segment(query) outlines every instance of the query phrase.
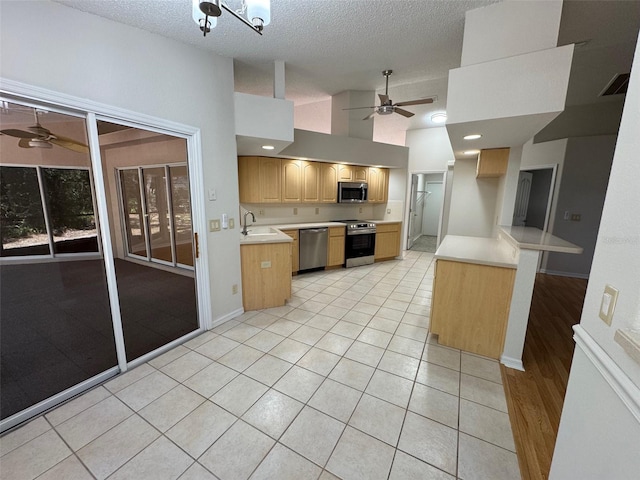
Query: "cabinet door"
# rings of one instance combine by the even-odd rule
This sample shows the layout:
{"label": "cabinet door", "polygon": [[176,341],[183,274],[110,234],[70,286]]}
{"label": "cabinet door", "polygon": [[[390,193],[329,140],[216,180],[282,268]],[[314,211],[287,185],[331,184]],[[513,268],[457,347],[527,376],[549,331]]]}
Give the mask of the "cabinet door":
{"label": "cabinet door", "polygon": [[351,165],[347,165],[339,164],[338,167],[338,181],[343,182],[352,182],[354,181],[353,170]]}
{"label": "cabinet door", "polygon": [[282,232],[289,236],[293,239],[291,246],[291,257],[292,273],[296,273],[299,269],[299,243],[298,230],[282,230]]}
{"label": "cabinet door", "polygon": [[277,158],[264,157],[260,157],[259,160],[260,203],[281,203],[281,159]]}
{"label": "cabinet door", "polygon": [[322,171],[321,173],[322,164],[318,162],[301,161],[302,171],[302,201],[309,203],[319,203],[321,200],[321,187]]}
{"label": "cabinet door", "polygon": [[393,258],[398,256],[400,252],[400,223],[377,225],[374,258],[377,260],[388,259]]}
{"label": "cabinet door", "polygon": [[321,163],[321,196],[320,201],[323,203],[337,203],[338,164]]}
{"label": "cabinet door", "polygon": [[302,203],[302,166],[300,160],[281,160],[282,166],[282,203]]}
{"label": "cabinet door", "polygon": [[251,157],[243,156],[238,158],[238,168],[239,192],[240,202],[245,203],[261,203],[260,176],[259,157]]}
{"label": "cabinet door", "polygon": [[368,179],[368,172],[369,168],[364,166],[357,166],[353,165],[352,167],[351,165],[352,171],[352,177],[354,182],[362,182],[366,183]]}
{"label": "cabinet door", "polygon": [[504,176],[507,171],[510,148],[498,148],[496,149],[485,149],[481,151],[478,157],[476,177],[479,178],[488,178]]}
{"label": "cabinet door", "polygon": [[334,266],[343,265],[345,261],[345,227],[329,227],[328,247],[327,266]]}

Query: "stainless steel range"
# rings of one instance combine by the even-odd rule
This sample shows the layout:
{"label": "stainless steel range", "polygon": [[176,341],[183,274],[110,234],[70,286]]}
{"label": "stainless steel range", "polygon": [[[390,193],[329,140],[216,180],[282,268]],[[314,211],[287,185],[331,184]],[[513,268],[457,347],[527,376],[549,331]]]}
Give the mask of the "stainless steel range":
{"label": "stainless steel range", "polygon": [[374,223],[363,222],[358,220],[340,220],[346,224],[345,259],[345,266],[347,268],[364,265],[373,264],[374,260],[376,228]]}

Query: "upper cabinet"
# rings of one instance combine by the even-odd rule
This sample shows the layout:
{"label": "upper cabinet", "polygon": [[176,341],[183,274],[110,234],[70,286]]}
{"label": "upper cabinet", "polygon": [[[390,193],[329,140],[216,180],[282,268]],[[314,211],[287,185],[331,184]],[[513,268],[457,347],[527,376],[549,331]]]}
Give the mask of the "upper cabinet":
{"label": "upper cabinet", "polygon": [[389,169],[374,167],[369,167],[368,172],[368,203],[386,203],[388,199]]}
{"label": "upper cabinet", "polygon": [[388,195],[389,170],[384,168],[379,168],[267,157],[255,157],[243,156],[238,158],[240,203],[287,203],[291,204],[314,203],[337,203],[337,186],[339,181],[369,182],[369,203],[386,203]]}
{"label": "upper cabinet", "polygon": [[486,178],[499,177],[505,175],[507,170],[510,148],[498,148],[496,149],[485,149],[481,151],[478,157],[476,178]]}
{"label": "upper cabinet", "polygon": [[338,167],[339,182],[362,182],[366,183],[368,179],[368,167],[364,166],[350,165],[346,165],[340,164]]}

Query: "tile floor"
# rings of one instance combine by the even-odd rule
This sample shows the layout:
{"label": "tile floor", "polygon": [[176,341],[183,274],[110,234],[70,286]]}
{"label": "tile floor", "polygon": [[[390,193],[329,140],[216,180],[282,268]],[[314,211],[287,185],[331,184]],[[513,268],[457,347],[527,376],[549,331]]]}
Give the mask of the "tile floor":
{"label": "tile floor", "polygon": [[1,438],[0,476],[4,479],[204,479],[239,480],[249,479],[312,480],[520,479],[498,362],[437,345],[437,339],[428,334],[433,254],[409,251],[404,259],[369,266],[299,275],[293,279],[294,294],[287,306],[242,315],[65,404]]}

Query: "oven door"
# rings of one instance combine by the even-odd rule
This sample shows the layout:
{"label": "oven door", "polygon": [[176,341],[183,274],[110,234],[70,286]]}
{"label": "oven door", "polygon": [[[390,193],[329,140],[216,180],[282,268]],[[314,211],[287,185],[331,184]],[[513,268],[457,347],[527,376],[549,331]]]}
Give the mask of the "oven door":
{"label": "oven door", "polygon": [[364,233],[362,234],[357,234],[347,235],[346,238],[345,253],[346,267],[356,266],[370,264],[374,262],[375,242],[375,233]]}

